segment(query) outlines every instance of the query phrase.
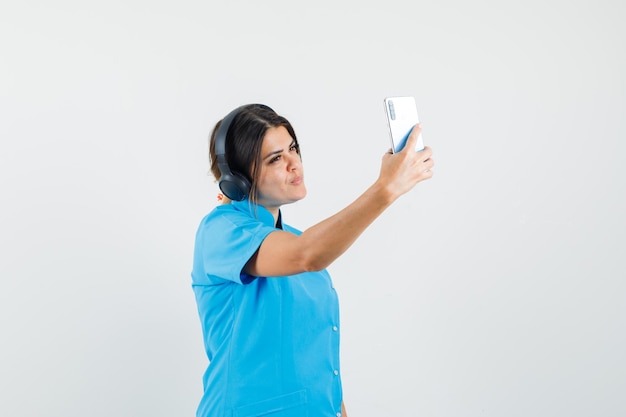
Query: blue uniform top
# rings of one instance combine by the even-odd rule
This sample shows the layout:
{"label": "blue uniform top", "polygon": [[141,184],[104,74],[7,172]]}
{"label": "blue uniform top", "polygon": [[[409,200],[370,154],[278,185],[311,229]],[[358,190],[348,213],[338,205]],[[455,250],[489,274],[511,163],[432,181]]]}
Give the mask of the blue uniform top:
{"label": "blue uniform top", "polygon": [[[339,361],[339,311],[338,300],[329,275],[325,270],[284,277],[252,277],[242,270],[268,234],[277,230],[272,214],[266,208],[244,201],[218,206],[203,219],[197,231],[192,276],[192,286],[195,294],[203,332],[205,347],[210,363],[204,377],[204,394],[197,411],[197,417],[246,417],[271,415],[277,417],[340,416],[342,396]],[[296,234],[302,233],[286,225],[277,225],[284,230]]]}

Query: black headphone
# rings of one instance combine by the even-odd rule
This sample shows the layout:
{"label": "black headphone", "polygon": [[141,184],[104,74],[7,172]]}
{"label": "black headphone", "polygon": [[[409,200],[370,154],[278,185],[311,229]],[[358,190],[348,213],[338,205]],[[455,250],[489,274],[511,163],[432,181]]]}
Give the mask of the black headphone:
{"label": "black headphone", "polygon": [[274,111],[267,106],[259,104],[241,106],[232,111],[222,120],[215,137],[215,152],[219,170],[221,174],[218,183],[219,187],[225,196],[234,201],[241,201],[248,197],[251,189],[251,183],[245,176],[231,170],[226,159],[226,139],[230,126],[235,118],[244,108],[248,108],[252,106],[258,106],[271,111]]}

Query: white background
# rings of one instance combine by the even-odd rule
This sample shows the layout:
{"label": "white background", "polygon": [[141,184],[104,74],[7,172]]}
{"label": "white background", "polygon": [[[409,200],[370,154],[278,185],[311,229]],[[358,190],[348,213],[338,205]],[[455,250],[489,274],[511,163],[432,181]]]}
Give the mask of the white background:
{"label": "white background", "polygon": [[382,102],[386,95],[415,95],[423,126],[424,141],[435,150],[436,176],[395,203],[330,270],[341,298],[343,391],[350,416],[622,416],[626,414],[626,269],[625,202],[626,8],[620,1],[327,1],[120,1],[94,2],[58,0],[2,3],[0,16],[0,416],[193,416],[202,391],[201,377],[207,363],[189,277],[195,231],[200,218],[215,206],[217,189],[208,173],[207,137],[214,124],[236,105],[252,102],[266,103],[292,121],[302,146],[309,197],[283,210],[286,222],[303,229],[343,208],[377,179],[380,158],[389,146]]}

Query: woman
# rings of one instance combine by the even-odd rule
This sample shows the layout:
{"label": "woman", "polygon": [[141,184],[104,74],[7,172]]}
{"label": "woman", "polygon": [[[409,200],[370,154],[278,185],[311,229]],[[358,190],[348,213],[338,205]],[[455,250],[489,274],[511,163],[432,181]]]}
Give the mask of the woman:
{"label": "woman", "polygon": [[341,255],[374,220],[399,197],[421,181],[432,177],[433,162],[429,147],[420,152],[412,152],[421,129],[419,125],[414,128],[403,152],[384,154],[378,180],[351,204],[333,216],[301,232],[282,222],[280,206],[303,199],[306,194],[299,144],[291,124],[267,106],[254,104],[240,107],[218,122],[211,136],[210,148],[211,170],[228,198],[203,219],[197,231],[192,279],[203,331],[205,347],[210,363],[204,377],[204,394],[197,412],[197,416],[271,416],[292,417],[344,416],[339,358],[339,313],[337,296],[325,268]]}

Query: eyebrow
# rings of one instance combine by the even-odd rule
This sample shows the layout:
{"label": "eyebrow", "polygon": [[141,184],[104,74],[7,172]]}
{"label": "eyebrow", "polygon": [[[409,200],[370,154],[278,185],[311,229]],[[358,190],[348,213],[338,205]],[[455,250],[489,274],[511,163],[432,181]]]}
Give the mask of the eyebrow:
{"label": "eyebrow", "polygon": [[[279,150],[278,150],[271,152],[264,157],[263,156],[263,160],[266,160],[271,157],[275,155],[280,154],[285,150],[281,149]],[[293,138],[288,148],[290,148],[297,142]]]}

